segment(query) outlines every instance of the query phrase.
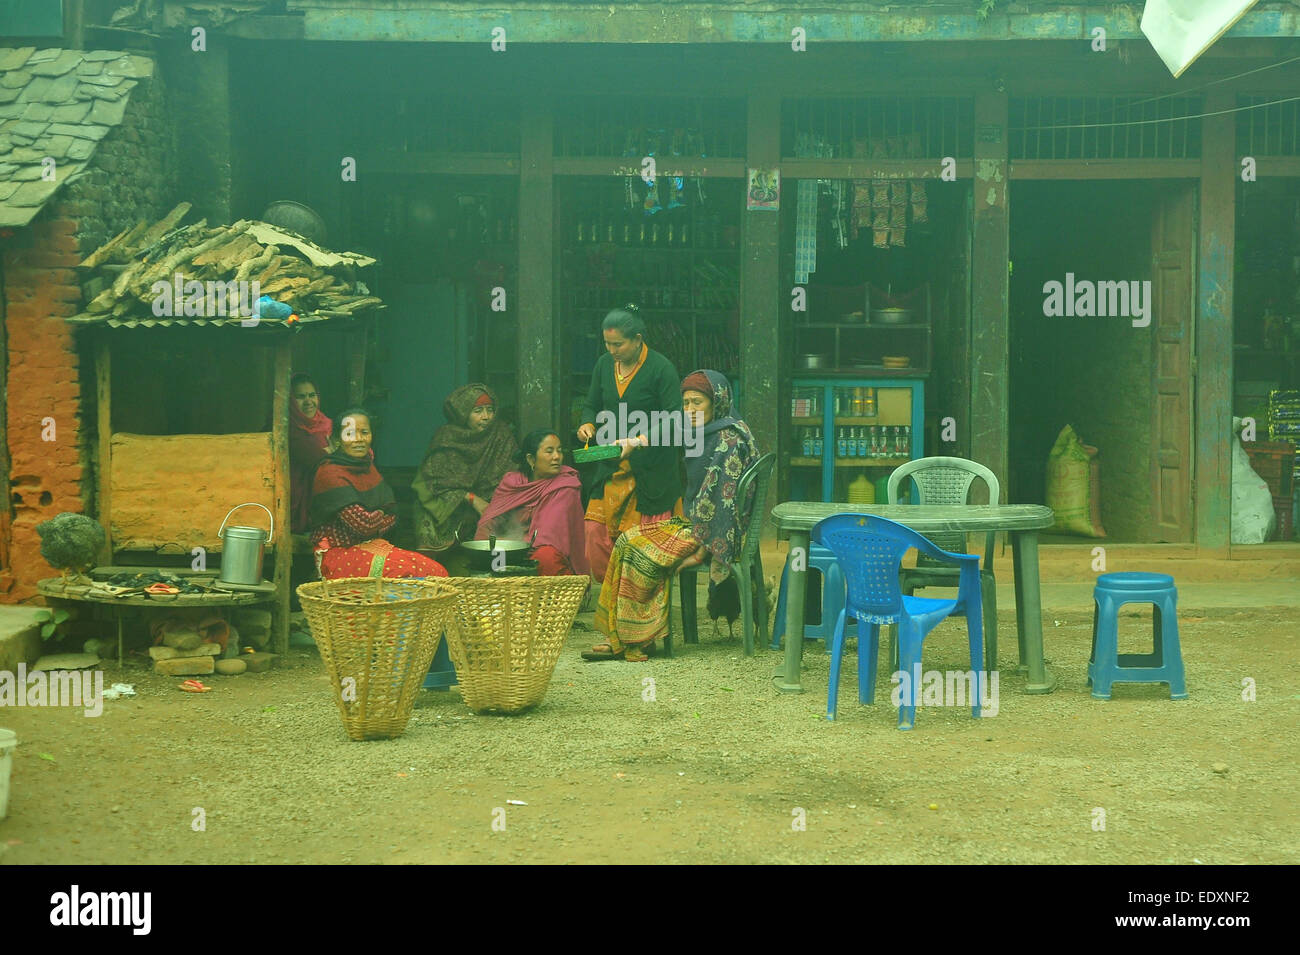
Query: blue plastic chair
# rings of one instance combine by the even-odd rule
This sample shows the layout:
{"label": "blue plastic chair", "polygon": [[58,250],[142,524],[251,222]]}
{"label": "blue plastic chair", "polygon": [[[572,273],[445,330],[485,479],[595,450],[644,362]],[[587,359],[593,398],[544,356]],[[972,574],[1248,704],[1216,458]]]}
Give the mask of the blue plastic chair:
{"label": "blue plastic chair", "polygon": [[[1093,699],[1110,699],[1112,684],[1117,682],[1168,683],[1172,700],[1188,699],[1178,633],[1176,610],[1177,593],[1173,577],[1165,574],[1128,572],[1104,574],[1098,577],[1094,591],[1095,608],[1092,647],[1088,669],[1088,681]],[[1128,603],[1149,603],[1153,605],[1153,652],[1149,654],[1118,654],[1118,616],[1120,607]]]}
{"label": "blue plastic chair", "polygon": [[[919,681],[912,676],[920,671],[923,639],[939,622],[950,616],[966,616],[971,670],[978,675],[983,661],[982,614],[979,556],[945,552],[917,532],[901,524],[870,515],[848,513],[831,516],[812,527],[811,539],[832,551],[839,562],[847,584],[847,602],[836,621],[830,673],[827,718],[835,719],[846,615],[851,615],[868,628],[858,639],[859,702],[874,704],[880,625],[897,622],[900,670],[911,678],[911,692],[904,694],[899,710],[898,729],[913,729]],[[903,596],[899,573],[904,554],[912,548],[935,560],[959,564],[960,570],[957,598],[949,600]],[[979,679],[973,680],[972,716],[980,717]]]}
{"label": "blue plastic chair", "polygon": [[[818,639],[824,641],[826,651],[830,652],[836,618],[844,606],[846,591],[842,573],[834,556],[829,550],[819,545],[810,545],[807,563],[808,572],[817,571],[821,579],[820,603],[821,609],[820,621],[816,624],[805,623],[803,634],[804,639]],[[787,560],[781,579],[777,603],[774,612],[774,625],[770,649],[779,651],[785,631],[786,610],[789,574],[789,561]]]}

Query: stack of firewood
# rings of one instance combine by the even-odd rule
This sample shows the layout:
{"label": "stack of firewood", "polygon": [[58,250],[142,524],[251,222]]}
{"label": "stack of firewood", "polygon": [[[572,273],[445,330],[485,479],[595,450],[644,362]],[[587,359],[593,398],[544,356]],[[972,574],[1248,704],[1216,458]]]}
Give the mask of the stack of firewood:
{"label": "stack of firewood", "polygon": [[[208,226],[205,218],[189,225],[179,225],[192,206],[183,202],[160,221],[150,224],[143,221],[114,237],[80,263],[92,276],[82,284],[87,306],[77,320],[147,320],[156,317],[159,282],[173,284],[178,274],[183,282],[218,283],[256,283],[260,294],[291,307],[299,318],[312,316],[341,317],[383,304],[357,280],[357,270],[374,263],[375,259],[354,253],[331,253],[293,232],[256,220],[242,220],[228,226]],[[184,316],[180,300],[175,302],[175,315]]]}

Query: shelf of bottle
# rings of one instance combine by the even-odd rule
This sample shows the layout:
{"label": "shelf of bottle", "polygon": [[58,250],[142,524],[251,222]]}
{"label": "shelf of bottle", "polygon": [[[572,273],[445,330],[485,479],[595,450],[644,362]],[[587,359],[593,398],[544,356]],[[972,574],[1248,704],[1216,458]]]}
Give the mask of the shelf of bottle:
{"label": "shelf of bottle", "polygon": [[[912,425],[910,420],[883,420],[878,417],[852,416],[840,416],[836,415],[833,420],[836,425],[860,425],[894,427],[903,427]],[[821,415],[807,417],[791,417],[791,423],[795,426],[818,426],[825,423]]]}
{"label": "shelf of bottle", "polygon": [[[886,458],[862,458],[850,457],[833,459],[835,467],[896,467],[906,463],[912,459],[907,456],[895,456]],[[800,456],[790,458],[790,465],[794,467],[823,467],[824,458],[812,458]]]}

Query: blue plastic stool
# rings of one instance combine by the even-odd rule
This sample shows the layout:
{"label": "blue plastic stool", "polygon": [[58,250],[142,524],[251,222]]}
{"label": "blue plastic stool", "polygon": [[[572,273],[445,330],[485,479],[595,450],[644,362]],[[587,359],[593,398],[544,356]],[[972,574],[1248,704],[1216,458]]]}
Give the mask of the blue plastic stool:
{"label": "blue plastic stool", "polygon": [[443,691],[447,691],[452,685],[457,685],[458,681],[454,667],[450,660],[446,635],[444,634],[440,642],[428,672],[421,688]]}
{"label": "blue plastic stool", "polygon": [[[817,570],[822,580],[820,623],[814,624],[805,623],[803,639],[816,639],[824,641],[828,650],[834,633],[835,621],[845,604],[846,588],[841,570],[832,552],[821,545],[811,543],[808,561],[808,571]],[[773,637],[769,648],[776,650],[780,648],[780,642],[785,632],[787,592],[789,571],[788,560],[781,579],[777,604],[774,613]],[[852,621],[848,634],[856,633],[856,621]]]}
{"label": "blue plastic stool", "polygon": [[[1152,573],[1112,573],[1099,576],[1094,591],[1095,610],[1092,647],[1088,669],[1088,682],[1094,699],[1110,699],[1112,684],[1117,682],[1152,683],[1168,683],[1172,700],[1186,699],[1185,673],[1180,649],[1176,612],[1177,593],[1172,576]],[[1153,652],[1149,654],[1118,654],[1118,608],[1127,603],[1149,603],[1153,605]]]}

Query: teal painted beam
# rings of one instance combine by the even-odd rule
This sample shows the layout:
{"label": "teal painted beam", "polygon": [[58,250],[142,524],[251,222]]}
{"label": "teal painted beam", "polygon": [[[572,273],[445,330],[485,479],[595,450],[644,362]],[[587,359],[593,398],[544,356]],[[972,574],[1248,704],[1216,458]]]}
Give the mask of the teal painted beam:
{"label": "teal painted beam", "polygon": [[[368,41],[490,43],[494,27],[504,27],[507,43],[790,43],[793,28],[803,27],[809,42],[867,42],[1045,40],[1091,40],[1093,28],[1104,27],[1108,40],[1146,40],[1139,28],[1140,14],[1137,8],[1064,7],[1048,11],[994,15],[984,21],[960,13],[848,12],[733,11],[702,6],[666,6],[626,7],[600,6],[560,9],[493,9],[439,6],[422,9],[365,9],[302,6],[302,18],[265,18],[267,28],[270,20],[293,19],[293,34],[312,41]],[[1249,13],[1225,36],[1232,38],[1300,37],[1300,9],[1260,9]],[[235,26],[230,32],[253,38],[259,36],[258,17]]]}

